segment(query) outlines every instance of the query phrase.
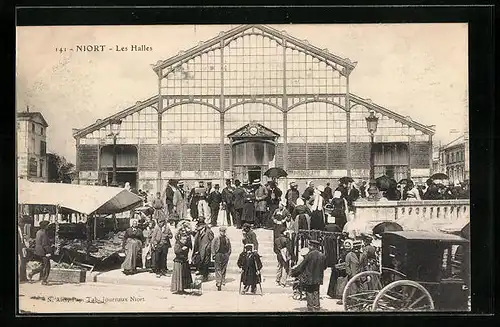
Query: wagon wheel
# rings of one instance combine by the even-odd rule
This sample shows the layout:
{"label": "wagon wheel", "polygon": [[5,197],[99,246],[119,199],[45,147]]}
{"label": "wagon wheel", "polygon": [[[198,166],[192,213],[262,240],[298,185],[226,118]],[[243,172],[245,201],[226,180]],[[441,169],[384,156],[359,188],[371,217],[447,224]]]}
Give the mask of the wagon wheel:
{"label": "wagon wheel", "polygon": [[345,311],[370,311],[373,302],[379,292],[383,286],[381,282],[381,276],[380,272],[374,271],[365,271],[355,275],[349,280],[344,289],[342,300]]}
{"label": "wagon wheel", "polygon": [[382,272],[381,277],[382,283],[384,286],[396,281],[401,280],[406,280],[407,276],[399,271],[391,268],[383,267],[381,269]]}
{"label": "wagon wheel", "polygon": [[416,282],[408,280],[399,280],[385,286],[376,297],[372,306],[372,311],[428,311],[434,309],[434,304],[431,296],[427,290],[423,286]]}

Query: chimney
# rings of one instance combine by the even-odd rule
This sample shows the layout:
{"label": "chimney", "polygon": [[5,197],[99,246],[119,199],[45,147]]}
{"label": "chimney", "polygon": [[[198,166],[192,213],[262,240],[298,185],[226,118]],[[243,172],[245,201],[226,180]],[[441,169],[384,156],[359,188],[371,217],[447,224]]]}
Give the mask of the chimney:
{"label": "chimney", "polygon": [[26,112],[29,112],[29,106],[27,104],[26,108]]}

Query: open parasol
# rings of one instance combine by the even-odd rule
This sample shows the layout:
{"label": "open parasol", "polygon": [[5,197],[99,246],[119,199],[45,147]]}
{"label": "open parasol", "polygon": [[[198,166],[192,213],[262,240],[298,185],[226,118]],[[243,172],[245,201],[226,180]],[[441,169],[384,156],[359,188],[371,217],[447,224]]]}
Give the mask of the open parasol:
{"label": "open parasol", "polygon": [[343,184],[347,184],[351,182],[355,182],[354,181],[351,177],[346,176],[341,178],[340,177],[339,182]]}
{"label": "open parasol", "polygon": [[269,169],[263,174],[266,176],[270,178],[276,178],[285,177],[288,175],[282,168],[276,167],[274,167]]}
{"label": "open parasol", "polygon": [[448,175],[447,175],[443,173],[435,173],[437,174],[433,174],[430,178],[432,180],[445,180],[449,179]]}

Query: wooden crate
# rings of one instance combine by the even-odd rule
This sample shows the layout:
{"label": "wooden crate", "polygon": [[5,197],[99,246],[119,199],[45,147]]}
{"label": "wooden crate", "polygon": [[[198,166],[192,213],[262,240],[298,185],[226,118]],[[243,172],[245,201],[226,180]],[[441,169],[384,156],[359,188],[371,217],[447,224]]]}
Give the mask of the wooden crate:
{"label": "wooden crate", "polygon": [[83,269],[73,269],[55,268],[51,268],[49,276],[47,280],[53,282],[76,283],[86,282],[86,271]]}

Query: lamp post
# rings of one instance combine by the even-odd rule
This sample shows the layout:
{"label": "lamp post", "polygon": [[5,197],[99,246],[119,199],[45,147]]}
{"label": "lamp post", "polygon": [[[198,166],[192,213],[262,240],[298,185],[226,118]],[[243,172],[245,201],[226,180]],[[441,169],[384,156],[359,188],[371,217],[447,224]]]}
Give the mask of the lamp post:
{"label": "lamp post", "polygon": [[113,136],[113,146],[112,177],[112,181],[111,186],[116,187],[117,185],[116,174],[117,176],[116,159],[116,148],[117,136],[119,135],[122,121],[119,119],[112,119],[110,123],[110,132],[109,136]]}
{"label": "lamp post", "polygon": [[375,113],[372,109],[369,116],[365,118],[366,120],[368,132],[370,133],[370,181],[373,181],[375,179],[374,174],[375,176],[374,167],[375,163],[374,162],[374,133],[376,132],[379,118],[375,116]]}

